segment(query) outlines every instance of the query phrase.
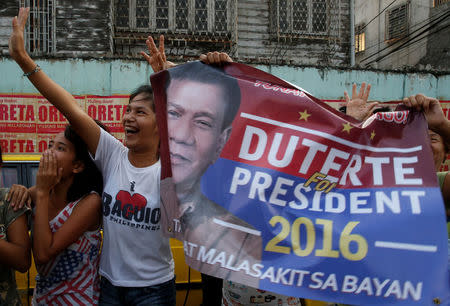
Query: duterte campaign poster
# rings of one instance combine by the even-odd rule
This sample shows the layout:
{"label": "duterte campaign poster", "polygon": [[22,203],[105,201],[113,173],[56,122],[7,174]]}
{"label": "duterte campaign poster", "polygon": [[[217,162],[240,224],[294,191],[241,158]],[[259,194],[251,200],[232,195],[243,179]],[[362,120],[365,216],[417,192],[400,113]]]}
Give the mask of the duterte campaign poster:
{"label": "duterte campaign poster", "polygon": [[211,67],[200,62],[191,62],[151,76],[161,137],[162,178],[161,182],[162,224],[167,235],[183,241],[186,261],[191,267],[201,272],[260,289],[297,297],[358,305],[379,304],[416,305],[449,304],[449,282],[447,264],[447,236],[443,203],[434,168],[425,119],[422,113],[406,109],[376,114],[362,123],[338,112],[301,89],[271,75],[246,65],[233,63],[222,68]]}

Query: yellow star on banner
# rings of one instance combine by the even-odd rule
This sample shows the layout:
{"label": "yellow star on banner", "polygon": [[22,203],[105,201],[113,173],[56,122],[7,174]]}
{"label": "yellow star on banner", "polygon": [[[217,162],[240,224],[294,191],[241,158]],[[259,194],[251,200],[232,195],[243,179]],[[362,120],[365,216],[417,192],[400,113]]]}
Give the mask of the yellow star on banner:
{"label": "yellow star on banner", "polygon": [[308,114],[306,108],[303,112],[299,112],[300,116],[298,120],[303,120],[307,121],[309,116],[311,116],[311,114]]}
{"label": "yellow star on banner", "polygon": [[376,134],[375,131],[372,131],[371,134],[370,139],[373,140]]}
{"label": "yellow star on banner", "polygon": [[349,135],[350,133],[350,131],[353,127],[349,124],[351,123],[346,122],[348,123],[344,123],[343,126],[343,130],[341,131],[345,132],[346,131]]}

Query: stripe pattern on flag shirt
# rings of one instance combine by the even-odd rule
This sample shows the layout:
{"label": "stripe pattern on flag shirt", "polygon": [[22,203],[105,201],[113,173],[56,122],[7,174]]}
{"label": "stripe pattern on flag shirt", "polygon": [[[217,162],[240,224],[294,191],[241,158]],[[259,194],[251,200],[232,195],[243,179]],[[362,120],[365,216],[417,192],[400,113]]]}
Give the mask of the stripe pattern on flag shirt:
{"label": "stripe pattern on flag shirt", "polygon": [[[101,241],[100,229],[93,231],[87,231],[74,243],[49,262],[43,265],[37,265],[38,274],[36,277],[36,287],[34,291],[33,301],[33,305],[91,305],[98,304],[99,294],[100,291],[98,270],[100,257],[99,252]],[[80,200],[67,204],[66,206],[54,219],[49,222],[50,227],[53,233],[57,231],[67,221],[76,205]]]}

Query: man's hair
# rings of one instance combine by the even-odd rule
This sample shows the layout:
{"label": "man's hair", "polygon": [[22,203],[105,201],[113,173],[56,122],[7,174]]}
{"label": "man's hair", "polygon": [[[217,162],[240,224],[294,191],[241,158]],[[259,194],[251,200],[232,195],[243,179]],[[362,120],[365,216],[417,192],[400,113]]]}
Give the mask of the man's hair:
{"label": "man's hair", "polygon": [[131,102],[137,95],[142,94],[144,99],[148,99],[151,105],[152,110],[155,112],[155,107],[153,97],[153,91],[151,86],[147,84],[143,84],[134,90],[131,94],[129,98],[129,103],[131,103]]}
{"label": "man's hair", "polygon": [[232,124],[235,117],[240,106],[241,98],[241,91],[237,79],[227,74],[222,70],[216,67],[196,61],[169,69],[169,76],[166,82],[166,92],[172,80],[183,81],[183,80],[188,81],[196,82],[209,85],[214,85],[220,87],[222,91],[222,97],[225,104],[224,120],[221,129],[223,130]]}

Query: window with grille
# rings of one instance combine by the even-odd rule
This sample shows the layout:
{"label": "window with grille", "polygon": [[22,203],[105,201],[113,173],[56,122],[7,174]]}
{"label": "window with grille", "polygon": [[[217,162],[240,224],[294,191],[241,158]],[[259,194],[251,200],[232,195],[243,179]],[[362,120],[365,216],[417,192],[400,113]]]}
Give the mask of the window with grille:
{"label": "window with grille", "polygon": [[450,0],[433,0],[433,7],[436,7],[445,3],[450,2]]}
{"label": "window with grille", "polygon": [[56,52],[55,27],[55,0],[21,0],[20,6],[30,7],[30,13],[26,29],[26,45],[28,52],[35,55],[52,54]]}
{"label": "window with grille", "polygon": [[319,37],[328,35],[329,25],[329,14],[330,0],[271,0],[270,4],[271,4],[270,12],[272,32],[280,36],[290,35],[308,37]]}
{"label": "window with grille", "polygon": [[355,53],[361,52],[365,50],[365,38],[364,25],[360,25],[355,28]]}
{"label": "window with grille", "polygon": [[230,22],[230,4],[231,0],[115,0],[114,12],[115,20],[115,27],[116,31],[129,31],[146,32],[150,31],[158,33],[180,33],[203,34],[225,34],[229,32]]}
{"label": "window with grille", "polygon": [[391,9],[386,12],[386,26],[385,39],[388,43],[396,41],[404,37],[408,34],[408,23],[409,25],[408,18],[409,13],[408,10],[408,3],[403,4]]}

